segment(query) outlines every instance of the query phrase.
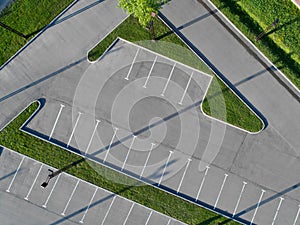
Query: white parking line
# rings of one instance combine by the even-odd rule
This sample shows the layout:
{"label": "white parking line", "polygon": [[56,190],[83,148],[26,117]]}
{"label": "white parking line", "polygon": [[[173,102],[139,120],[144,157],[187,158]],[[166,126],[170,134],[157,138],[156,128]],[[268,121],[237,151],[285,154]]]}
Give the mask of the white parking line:
{"label": "white parking line", "polygon": [[23,199],[28,200],[28,198],[35,184],[40,173],[43,166],[43,165],[42,163],[35,178],[31,186],[29,191],[28,192],[25,198]]}
{"label": "white parking line", "polygon": [[135,204],[134,202],[133,202],[129,211],[123,223],[123,225],[125,225],[126,224],[130,214]]}
{"label": "white parking line", "polygon": [[210,167],[208,166],[206,166],[205,174],[204,175],[202,179],[202,181],[199,188],[195,201],[197,202],[201,192],[204,182],[206,178],[206,176]]}
{"label": "white parking line", "polygon": [[25,156],[23,156],[21,161],[20,162],[14,175],[12,180],[11,181],[9,186],[7,190],[6,191],[6,192],[10,192],[10,190],[14,181],[19,170],[24,160]]}
{"label": "white parking line", "polygon": [[53,134],[55,128],[57,124],[59,118],[64,107],[65,107],[62,103],[60,106],[60,109],[57,116],[54,124],[50,134],[48,140],[50,140]]}
{"label": "white parking line", "polygon": [[67,149],[69,146],[71,141],[77,126],[81,115],[83,113],[79,112],[78,111],[78,116],[74,126],[71,134],[69,140],[67,144]]}
{"label": "white parking line", "polygon": [[294,221],[293,225],[296,225],[296,223],[298,219],[300,211],[300,205],[297,207],[299,207]]}
{"label": "white parking line", "polygon": [[128,73],[126,77],[124,78],[127,80],[129,80],[129,76],[130,74],[132,69],[135,62],[140,49],[139,47],[138,49],[133,60]]}
{"label": "white parking line", "polygon": [[48,202],[50,198],[57,183],[61,175],[61,173],[60,173],[57,178],[52,188],[48,197],[45,202],[42,206],[42,207],[46,208]]}
{"label": "white parking line", "polygon": [[276,219],[281,206],[282,202],[284,199],[283,197],[280,197],[280,201],[275,214],[272,222],[272,225],[274,225]]}
{"label": "white parking line", "polygon": [[125,159],[122,166],[121,170],[122,172],[124,168],[126,163],[131,150],[134,142],[136,138],[135,134],[134,136],[133,134],[133,138],[128,151],[126,155]]}
{"label": "white parking line", "polygon": [[92,197],[90,200],[90,201],[87,207],[83,216],[79,222],[82,223],[83,223],[85,217],[87,213],[94,198],[97,192],[98,188],[99,187],[96,187]]}
{"label": "white parking line", "polygon": [[119,128],[115,127],[114,129],[114,133],[109,145],[108,149],[107,149],[103,162],[105,163],[106,160],[108,156],[110,149],[115,137],[117,132]]}
{"label": "white parking line", "polygon": [[191,161],[190,157],[188,160],[183,174],[181,180],[177,189],[177,195],[179,192],[184,178],[189,165]]}
{"label": "white parking line", "polygon": [[100,122],[100,120],[96,120],[96,125],[95,126],[91,137],[90,140],[86,149],[85,156],[87,154],[91,144],[94,136],[97,129],[97,127]]}
{"label": "white parking line", "polygon": [[166,90],[172,75],[176,65],[176,62],[175,62],[169,76],[167,81],[161,94],[161,96],[164,96]]}
{"label": "white parking line", "polygon": [[148,225],[149,222],[152,214],[153,213],[152,209],[146,221],[145,225]]}
{"label": "white parking line", "polygon": [[170,152],[166,162],[165,165],[163,172],[158,183],[158,186],[160,186],[162,180],[166,169],[168,165],[168,163],[173,152],[174,151],[168,151]]}
{"label": "white parking line", "polygon": [[255,217],[258,209],[260,205],[262,198],[265,192],[265,190],[262,190],[260,197],[258,202],[254,213],[252,219],[250,223],[250,225],[252,225]]}
{"label": "white parking line", "polygon": [[151,143],[151,147],[149,152],[147,156],[147,159],[146,160],[143,168],[140,175],[140,180],[142,178],[144,171],[147,165],[152,151],[154,146],[156,145],[153,143]]}
{"label": "white parking line", "polygon": [[169,225],[170,224],[172,219],[170,218],[168,221],[167,225]]}
{"label": "white parking line", "polygon": [[179,103],[181,106],[182,104],[182,103],[186,94],[188,88],[190,84],[194,71],[192,71],[192,72],[189,79],[183,94],[181,99]]}
{"label": "white parking line", "polygon": [[232,217],[234,217],[238,208],[241,198],[242,195],[244,191],[245,185],[248,183],[244,181],[243,183],[243,187],[242,188],[237,202],[233,213]]}
{"label": "white parking line", "polygon": [[147,84],[153,69],[158,57],[157,55],[154,60],[150,70],[148,74],[147,78],[143,86],[143,88],[147,88],[146,87]]}
{"label": "white parking line", "polygon": [[107,217],[114,202],[116,197],[118,196],[114,196],[112,202],[111,202],[109,207],[102,221],[101,225],[103,225]]}
{"label": "white parking line", "polygon": [[217,198],[215,203],[214,208],[215,209],[219,200],[220,196],[225,184],[226,180],[228,176],[228,174],[224,174],[224,179],[221,187]]}
{"label": "white parking line", "polygon": [[66,205],[62,213],[60,214],[64,216],[65,216],[65,213],[70,202],[73,196],[80,181],[79,179],[78,179],[74,188],[72,192]]}

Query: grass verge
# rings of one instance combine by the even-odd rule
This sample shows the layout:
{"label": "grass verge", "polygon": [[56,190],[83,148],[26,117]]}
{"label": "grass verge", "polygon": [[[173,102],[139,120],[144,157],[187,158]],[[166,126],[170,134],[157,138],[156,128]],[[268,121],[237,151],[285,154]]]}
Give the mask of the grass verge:
{"label": "grass verge", "polygon": [[[0,22],[4,25],[0,26],[0,66],[3,64],[19,50],[29,40],[44,27],[48,24],[62,11],[71,3],[74,1],[72,0],[15,0],[11,5],[3,10],[0,14]],[[17,32],[13,32],[9,30],[4,28],[5,25],[11,28]]]}
{"label": "grass verge", "polygon": [[[157,42],[145,41],[147,40],[151,40],[151,34],[139,24],[137,19],[131,16],[130,16],[122,23],[88,53],[89,60],[94,61],[98,59],[117,37],[120,37],[129,41],[134,42],[142,46],[178,61],[202,71],[209,74],[214,75],[214,73],[190,50],[188,48],[162,21],[156,18],[154,24]],[[252,132],[256,132],[262,129],[263,125],[261,121],[237,96],[221,81],[215,76],[214,76],[212,84],[209,88],[206,98],[202,105],[203,110],[206,114],[244,129]],[[226,109],[220,109],[225,100]]]}
{"label": "grass verge", "polygon": [[[237,28],[245,34],[248,38],[299,88],[300,90],[300,41],[299,37],[300,23],[300,10],[289,0],[220,0],[211,0],[223,13],[230,20],[235,24]],[[268,32],[259,41],[255,41],[255,37],[257,36],[275,21],[278,17],[279,22],[276,28],[274,28]]]}
{"label": "grass verge", "polygon": [[238,223],[191,203],[167,193],[161,190],[148,185],[145,185],[134,179],[95,163],[84,159],[79,156],[44,141],[19,130],[22,125],[34,112],[38,107],[38,103],[34,102],[0,132],[0,144],[56,168],[62,168],[75,162],[80,162],[65,171],[68,173],[127,198],[170,216],[191,225],[196,224],[214,225],[219,224],[233,225]]}

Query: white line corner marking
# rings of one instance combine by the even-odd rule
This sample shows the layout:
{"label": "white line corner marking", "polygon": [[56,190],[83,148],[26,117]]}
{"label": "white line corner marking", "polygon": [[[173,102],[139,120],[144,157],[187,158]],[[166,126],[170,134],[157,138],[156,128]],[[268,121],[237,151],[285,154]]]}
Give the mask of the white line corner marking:
{"label": "white line corner marking", "polygon": [[69,146],[71,141],[77,126],[81,115],[83,113],[79,112],[78,113],[78,117],[77,118],[74,126],[71,134],[69,140],[67,144],[67,149]]}
{"label": "white line corner marking", "polygon": [[181,99],[179,103],[181,105],[182,105],[184,98],[186,94],[188,88],[190,84],[194,71],[193,70],[190,76],[187,84]]}
{"label": "white line corner marking", "polygon": [[186,173],[189,165],[192,160],[189,158],[186,165],[184,172],[181,179],[176,192],[177,192],[177,195],[179,193],[182,183],[184,179]]}
{"label": "white line corner marking", "polygon": [[54,124],[48,139],[49,141],[51,139],[56,126],[59,118],[64,107],[65,107],[62,103],[60,106],[60,109],[57,116]]}
{"label": "white line corner marking", "polygon": [[225,184],[226,180],[228,176],[228,174],[224,174],[224,179],[222,184],[217,198],[215,203],[214,208],[215,209],[219,200],[220,197]]}
{"label": "white line corner marking", "polygon": [[129,80],[129,76],[133,67],[134,64],[138,55],[140,48],[137,49],[139,50],[137,50],[133,60],[131,64],[130,68],[126,77],[124,78],[127,80]]}
{"label": "white line corner marking", "polygon": [[247,183],[247,182],[244,181],[243,184],[239,197],[234,210],[232,217],[234,217],[238,208],[242,195],[244,191],[245,187]]}
{"label": "white line corner marking", "polygon": [[140,180],[142,178],[144,171],[147,165],[152,151],[155,145],[154,143],[151,143],[151,147],[149,152],[147,156],[147,158],[144,165],[140,175]]}
{"label": "white line corner marking", "polygon": [[10,192],[10,190],[14,181],[16,177],[18,172],[19,172],[21,166],[24,160],[25,156],[23,156],[21,161],[20,162],[16,171],[13,177],[13,179],[12,179],[8,188],[6,191],[6,192]]}
{"label": "white line corner marking", "polygon": [[172,154],[173,154],[173,151],[168,151],[170,152],[167,160],[165,164],[164,169],[160,178],[159,183],[158,181],[158,185],[159,187],[161,183],[164,175],[167,167]]}
{"label": "white line corner marking", "polygon": [[262,190],[260,197],[258,202],[254,213],[252,219],[250,223],[250,225],[252,225],[255,217],[258,209],[262,200],[263,196],[265,192],[265,190]]}
{"label": "white line corner marking", "polygon": [[197,195],[195,201],[196,203],[198,201],[199,197],[205,181],[206,177],[207,174],[210,167],[208,166],[206,166],[205,174],[204,175],[201,182]]}
{"label": "white line corner marking", "polygon": [[135,140],[137,136],[133,135],[133,138],[130,145],[129,149],[127,153],[124,161],[122,166],[121,170],[122,172],[124,168],[129,156],[131,150]]}

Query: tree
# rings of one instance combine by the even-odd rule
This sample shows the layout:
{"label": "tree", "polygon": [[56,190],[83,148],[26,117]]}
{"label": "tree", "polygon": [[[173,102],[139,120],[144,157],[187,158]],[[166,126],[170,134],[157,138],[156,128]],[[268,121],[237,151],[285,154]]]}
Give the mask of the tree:
{"label": "tree", "polygon": [[153,18],[158,12],[162,7],[162,4],[168,2],[168,0],[119,0],[119,2],[118,6],[123,9],[123,10],[129,14],[131,14],[135,17],[138,18],[140,24],[145,28],[149,28],[150,31],[152,35],[152,38],[154,41],[155,37],[153,22]]}

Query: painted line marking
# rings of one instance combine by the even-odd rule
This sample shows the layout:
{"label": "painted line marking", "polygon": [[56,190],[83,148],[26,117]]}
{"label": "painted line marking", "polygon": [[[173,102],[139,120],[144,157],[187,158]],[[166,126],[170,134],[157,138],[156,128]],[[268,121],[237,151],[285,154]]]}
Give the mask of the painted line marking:
{"label": "painted line marking", "polygon": [[119,128],[115,127],[114,129],[114,133],[109,145],[108,150],[107,148],[106,154],[103,161],[105,163],[106,160],[108,156],[109,152],[111,148],[111,146],[113,142],[117,132]]}
{"label": "painted line marking", "polygon": [[165,171],[168,165],[168,163],[170,159],[173,152],[174,151],[169,151],[169,155],[166,162],[163,172],[158,183],[158,186],[160,186],[162,180],[165,173]]}
{"label": "painted line marking", "polygon": [[214,210],[216,207],[218,202],[221,195],[221,193],[224,187],[226,180],[228,176],[228,174],[225,174],[224,177],[224,179],[221,187],[217,198],[214,206]]}
{"label": "painted line marking", "polygon": [[157,55],[154,60],[150,70],[148,74],[147,78],[143,86],[143,88],[147,88],[146,87],[147,84],[153,69],[158,57]]}
{"label": "painted line marking", "polygon": [[149,225],[148,224],[150,220],[151,214],[152,216],[153,211],[151,209],[151,212],[150,212],[145,224],[145,225]]}
{"label": "painted line marking", "polygon": [[130,74],[132,69],[135,62],[140,49],[139,47],[135,55],[130,68],[128,73],[126,77],[124,78],[127,80],[129,80],[129,76]]}
{"label": "painted line marking", "polygon": [[37,174],[28,192],[25,198],[23,199],[28,200],[28,198],[35,184],[40,173],[43,166],[43,164],[41,164]]}
{"label": "painted line marking", "polygon": [[71,194],[65,207],[62,213],[60,214],[64,216],[65,216],[65,213],[70,202],[75,192],[80,181],[79,179],[78,179],[74,188]]}
{"label": "painted line marking", "polygon": [[123,223],[123,225],[125,225],[126,224],[130,214],[135,204],[134,202],[133,202],[129,211]]}
{"label": "painted line marking", "polygon": [[96,187],[92,197],[90,200],[90,201],[87,207],[83,216],[79,222],[82,223],[83,223],[85,217],[87,213],[94,198],[97,192],[98,188],[99,187]]}
{"label": "painted line marking", "polygon": [[107,217],[114,202],[116,197],[118,196],[114,196],[112,202],[111,202],[107,211],[102,221],[101,225],[103,225]]}
{"label": "painted line marking", "polygon": [[190,76],[187,84],[181,99],[179,103],[181,106],[182,104],[182,103],[186,94],[188,88],[190,84],[194,71],[193,70]]}
{"label": "painted line marking", "polygon": [[272,225],[274,225],[276,219],[281,206],[282,202],[284,199],[283,197],[280,197],[280,201],[275,214],[272,222]]}
{"label": "painted line marking", "polygon": [[208,166],[206,166],[205,174],[204,175],[201,183],[196,197],[195,202],[197,202],[199,197],[205,181],[206,177],[207,174],[210,167]]}
{"label": "painted line marking", "polygon": [[59,174],[52,188],[48,197],[45,202],[42,206],[42,207],[46,208],[48,202],[50,198],[57,183],[61,175],[62,174]]}
{"label": "painted line marking", "polygon": [[294,221],[293,225],[296,225],[296,223],[298,219],[300,211],[300,205],[297,207],[299,207]]}
{"label": "painted line marking", "polygon": [[24,160],[25,156],[23,156],[20,162],[14,175],[12,180],[11,181],[9,186],[7,190],[6,191],[6,192],[10,192],[10,190],[16,177],[18,172],[19,172],[21,166]]}
{"label": "painted line marking", "polygon": [[62,103],[60,106],[60,109],[57,116],[54,124],[49,137],[48,140],[50,140],[52,136],[56,126],[59,118],[64,107],[65,107]]}
{"label": "painted line marking", "polygon": [[161,96],[164,96],[166,90],[168,85],[171,78],[176,65],[176,61],[173,66],[167,81],[161,94]]}
{"label": "painted line marking", "polygon": [[79,112],[78,111],[78,116],[74,126],[71,134],[69,140],[67,144],[67,149],[69,146],[71,141],[77,126],[81,115],[83,113]]}
{"label": "painted line marking", "polygon": [[128,158],[133,145],[136,138],[135,134],[134,136],[133,134],[133,138],[128,151],[126,155],[125,159],[122,166],[121,170],[122,172],[124,168]]}
{"label": "painted line marking", "polygon": [[189,165],[192,160],[189,158],[186,165],[184,172],[178,187],[177,190],[177,195],[179,193],[183,180],[187,171]]}
{"label": "painted line marking", "polygon": [[252,225],[257,212],[261,202],[263,196],[265,192],[265,190],[262,190],[260,197],[258,202],[254,213],[252,219],[250,223],[250,225]]}
{"label": "painted line marking", "polygon": [[232,217],[234,217],[238,208],[242,195],[244,191],[245,185],[246,187],[247,182],[243,181],[243,186],[240,193],[239,197],[234,210]]}
{"label": "painted line marking", "polygon": [[87,154],[92,142],[94,136],[97,129],[98,125],[100,122],[100,120],[96,120],[96,124],[93,131],[92,135],[89,141],[88,145],[86,149],[85,156]]}
{"label": "painted line marking", "polygon": [[147,159],[146,160],[143,168],[140,175],[140,180],[142,178],[144,171],[147,165],[152,151],[154,146],[156,145],[153,143],[151,143],[151,147],[149,152],[147,156]]}
{"label": "painted line marking", "polygon": [[170,218],[168,221],[167,225],[169,225],[172,219]]}

